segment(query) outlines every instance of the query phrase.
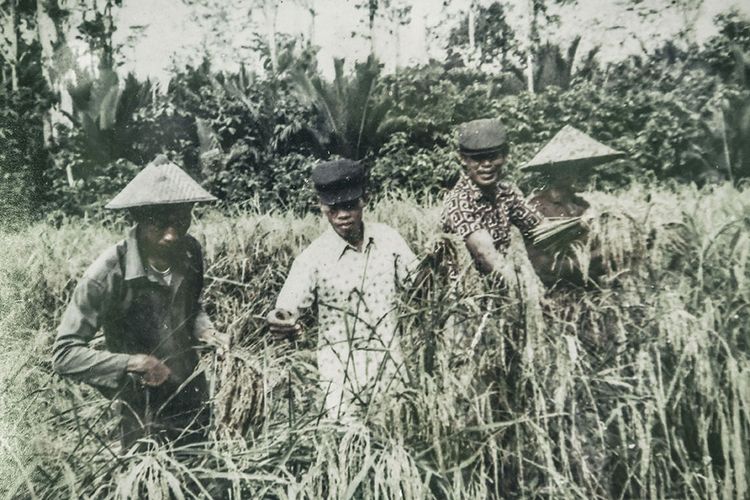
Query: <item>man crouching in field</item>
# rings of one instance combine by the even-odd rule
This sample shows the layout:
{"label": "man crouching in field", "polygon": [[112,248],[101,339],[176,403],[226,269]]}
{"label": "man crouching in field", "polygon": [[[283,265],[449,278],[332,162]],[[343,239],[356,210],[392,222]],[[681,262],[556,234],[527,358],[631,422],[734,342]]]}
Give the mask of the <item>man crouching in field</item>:
{"label": "man crouching in field", "polygon": [[365,174],[363,165],[346,159],[321,163],[313,170],[312,179],[319,197],[321,208],[331,226],[296,258],[276,302],[276,308],[269,313],[268,322],[272,333],[281,338],[290,338],[301,330],[297,320],[301,309],[311,307],[317,300],[319,333],[317,355],[321,387],[325,394],[325,406],[330,418],[352,418],[367,406],[374,394],[389,387],[398,386],[404,375],[402,354],[397,335],[396,307],[399,287],[405,284],[416,262],[416,258],[402,237],[394,230],[386,225],[370,222],[364,223],[362,217],[365,204]]}
{"label": "man crouching in field", "polygon": [[[205,341],[216,345],[221,342],[200,302],[203,280],[202,252],[199,243],[186,233],[191,223],[192,206],[196,202],[216,200],[183,171],[160,156],[141,171],[106,207],[112,209],[129,209],[136,223],[125,239],[104,251],[87,270],[79,281],[59,326],[53,354],[54,369],[60,374],[90,384],[108,397],[122,401],[121,424],[123,451],[144,436],[183,442],[195,441],[205,435],[207,390],[205,376],[195,371],[198,363],[197,347]],[[104,336],[105,349],[93,349],[90,344],[100,327]]]}

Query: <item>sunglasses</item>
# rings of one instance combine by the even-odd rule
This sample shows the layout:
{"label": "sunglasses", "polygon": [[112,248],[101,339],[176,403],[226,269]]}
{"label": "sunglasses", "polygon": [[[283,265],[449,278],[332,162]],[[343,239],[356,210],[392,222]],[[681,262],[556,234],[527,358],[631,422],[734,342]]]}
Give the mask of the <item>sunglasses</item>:
{"label": "sunglasses", "polygon": [[332,204],[324,204],[328,209],[336,211],[343,210],[352,210],[358,208],[360,200],[358,198],[353,200]]}
{"label": "sunglasses", "polygon": [[503,145],[498,149],[491,151],[483,153],[473,153],[465,154],[466,157],[471,160],[478,163],[480,162],[493,161],[503,158],[507,157],[509,150],[508,145]]}
{"label": "sunglasses", "polygon": [[493,162],[506,157],[506,155],[501,153],[493,152],[494,153],[489,153],[467,156],[469,160],[476,163]]}

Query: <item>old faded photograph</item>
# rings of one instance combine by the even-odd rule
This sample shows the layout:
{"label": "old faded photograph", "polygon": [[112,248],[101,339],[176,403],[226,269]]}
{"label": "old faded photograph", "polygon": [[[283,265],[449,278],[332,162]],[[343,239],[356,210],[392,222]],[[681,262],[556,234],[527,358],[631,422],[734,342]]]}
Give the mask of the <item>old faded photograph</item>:
{"label": "old faded photograph", "polygon": [[738,0],[0,0],[0,499],[655,499],[746,499],[750,492],[750,3]]}

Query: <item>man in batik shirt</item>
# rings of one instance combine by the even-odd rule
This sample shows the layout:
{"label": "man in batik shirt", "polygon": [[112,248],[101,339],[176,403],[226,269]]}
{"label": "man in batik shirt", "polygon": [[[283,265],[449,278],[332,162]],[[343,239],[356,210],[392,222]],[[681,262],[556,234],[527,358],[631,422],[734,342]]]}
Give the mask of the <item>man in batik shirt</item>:
{"label": "man in batik shirt", "polygon": [[526,201],[518,189],[510,183],[502,181],[503,171],[509,150],[503,125],[497,119],[481,119],[462,124],[459,129],[459,150],[464,168],[456,185],[445,197],[442,218],[443,230],[448,233],[455,233],[462,238],[478,270],[485,275],[499,269],[505,262],[504,258],[511,241],[511,225],[515,225],[521,232],[525,239],[530,240],[532,230],[540,224],[543,219]]}
{"label": "man in batik shirt", "polygon": [[297,320],[301,311],[317,302],[319,331],[317,356],[321,388],[325,395],[325,407],[330,417],[350,419],[361,413],[376,394],[386,389],[399,386],[405,375],[397,327],[397,308],[400,288],[406,284],[417,260],[404,239],[393,229],[383,224],[363,221],[363,209],[365,205],[365,171],[360,163],[344,159],[319,164],[313,171],[312,179],[319,197],[321,209],[330,223],[328,230],[309,245],[294,261],[276,303],[276,308],[269,313],[268,320],[272,332],[283,337],[296,335],[300,330]]}

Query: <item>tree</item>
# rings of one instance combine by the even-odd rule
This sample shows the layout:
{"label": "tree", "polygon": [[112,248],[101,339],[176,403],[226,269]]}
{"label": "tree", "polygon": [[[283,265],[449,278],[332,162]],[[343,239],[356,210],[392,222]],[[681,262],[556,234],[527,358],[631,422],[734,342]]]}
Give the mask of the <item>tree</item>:
{"label": "tree", "polygon": [[42,118],[53,100],[42,74],[42,51],[37,35],[36,4],[32,2],[20,2],[16,0],[7,0],[0,3],[0,16],[2,16],[0,58],[0,165],[0,223],[20,220],[39,210],[43,203],[46,190],[46,175],[49,162],[49,156],[44,143],[44,123]]}
{"label": "tree", "polygon": [[334,59],[335,77],[332,83],[326,82],[317,75],[302,71],[293,72],[291,76],[297,95],[303,103],[313,107],[318,113],[317,121],[308,127],[323,151],[359,160],[369,153],[375,151],[383,141],[385,131],[389,123],[386,118],[390,103],[385,97],[376,97],[374,90],[380,74],[380,65],[371,54],[365,63],[355,63],[354,76],[350,78],[344,74],[344,59]]}
{"label": "tree", "polygon": [[497,0],[485,7],[472,4],[464,15],[466,22],[460,22],[448,34],[446,50],[449,58],[460,59],[464,65],[471,64],[472,59],[477,61],[477,66],[493,66],[498,69],[504,69],[507,64],[509,57],[517,57],[521,55],[516,49],[517,43],[516,36],[507,19],[505,6]]}
{"label": "tree", "polygon": [[395,47],[395,66],[397,70],[401,67],[401,33],[403,28],[411,22],[411,14],[412,6],[407,4],[402,0],[391,0],[386,5],[384,12],[384,17],[389,28],[389,33],[393,36]]}
{"label": "tree", "polygon": [[[578,51],[581,40],[581,35],[575,37],[564,51],[559,45],[548,42],[538,47],[533,55],[533,60],[537,62],[532,67],[531,86],[537,93],[551,86],[555,86],[566,90],[576,78],[591,78],[596,67],[596,56],[600,47],[594,47],[577,64]],[[521,82],[528,79],[528,68],[522,68],[511,63],[507,69]],[[574,73],[574,67],[578,68]]]}
{"label": "tree", "polygon": [[310,17],[310,21],[308,26],[307,41],[308,44],[314,44],[315,34],[316,21],[316,17],[318,13],[316,7],[316,0],[295,0],[296,3],[308,13]]}

